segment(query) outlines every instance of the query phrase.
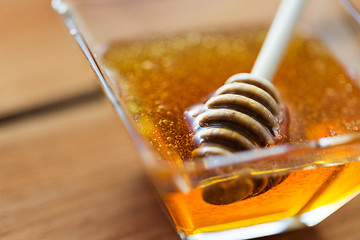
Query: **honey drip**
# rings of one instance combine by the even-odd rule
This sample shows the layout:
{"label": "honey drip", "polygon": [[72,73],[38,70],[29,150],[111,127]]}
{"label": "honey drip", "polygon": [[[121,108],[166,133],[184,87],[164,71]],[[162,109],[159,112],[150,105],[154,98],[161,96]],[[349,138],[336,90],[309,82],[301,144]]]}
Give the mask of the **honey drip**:
{"label": "honey drip", "polygon": [[[239,72],[250,72],[267,31],[259,30],[246,30],[235,33],[227,34],[208,34],[192,33],[182,36],[147,40],[129,43],[118,43],[110,45],[101,60],[120,89],[122,98],[139,131],[165,160],[180,164],[185,160],[191,158],[191,153],[194,149],[193,134],[183,116],[184,111],[197,104],[204,103],[213,92],[222,85],[224,80]],[[233,201],[229,204],[223,205],[210,204],[203,200],[204,187],[196,188],[187,193],[174,190],[161,192],[165,204],[179,231],[190,234],[242,227],[276,220],[301,214],[349,196],[359,190],[360,162],[355,162],[350,164],[299,171],[291,173],[279,184],[260,195],[240,201]],[[280,93],[283,104],[287,106],[291,121],[285,138],[287,142],[295,144],[304,141],[358,132],[360,128],[360,91],[355,81],[351,79],[343,67],[320,42],[297,35],[292,42],[273,82]]]}

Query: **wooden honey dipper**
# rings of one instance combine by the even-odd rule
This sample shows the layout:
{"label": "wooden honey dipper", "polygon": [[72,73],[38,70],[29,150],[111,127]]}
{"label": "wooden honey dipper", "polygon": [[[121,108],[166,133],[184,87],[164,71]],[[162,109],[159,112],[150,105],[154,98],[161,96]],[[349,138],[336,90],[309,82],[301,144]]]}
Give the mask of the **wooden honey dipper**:
{"label": "wooden honey dipper", "polygon": [[[282,0],[256,61],[250,74],[242,73],[231,76],[204,105],[203,111],[195,117],[193,128],[195,133],[194,140],[196,148],[192,153],[193,158],[221,155],[270,146],[281,139],[280,126],[282,105],[278,91],[271,82],[281,60],[294,28],[305,4],[306,0]],[[228,204],[243,199],[258,195],[279,184],[286,176],[266,177],[259,179],[250,179],[246,181],[238,179],[230,180],[210,185],[204,189],[203,198],[209,203],[219,205]]]}

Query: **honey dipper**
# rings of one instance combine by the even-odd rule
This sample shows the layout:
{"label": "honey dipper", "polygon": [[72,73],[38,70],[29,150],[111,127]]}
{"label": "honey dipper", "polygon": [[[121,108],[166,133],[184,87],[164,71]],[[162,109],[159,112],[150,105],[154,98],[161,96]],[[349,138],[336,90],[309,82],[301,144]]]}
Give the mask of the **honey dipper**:
{"label": "honey dipper", "polygon": [[[282,0],[256,61],[250,74],[242,73],[231,76],[204,105],[203,111],[195,117],[193,128],[195,133],[194,140],[196,148],[192,153],[193,158],[227,154],[239,151],[260,148],[272,145],[281,139],[280,129],[281,111],[282,105],[278,91],[271,82],[281,60],[294,28],[306,1],[307,0]],[[219,205],[228,204],[239,200],[258,195],[279,184],[286,176],[255,179],[240,179],[230,180],[210,185],[204,189],[203,198],[209,203]]]}

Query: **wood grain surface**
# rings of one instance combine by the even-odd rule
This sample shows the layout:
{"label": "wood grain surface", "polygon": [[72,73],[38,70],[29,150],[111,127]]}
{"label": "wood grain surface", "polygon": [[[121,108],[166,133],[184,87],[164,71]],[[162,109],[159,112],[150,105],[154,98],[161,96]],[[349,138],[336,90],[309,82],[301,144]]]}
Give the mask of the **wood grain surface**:
{"label": "wood grain surface", "polygon": [[161,210],[142,171],[136,151],[130,142],[115,114],[107,103],[101,101],[84,104],[47,115],[43,115],[1,127],[0,144],[1,159],[0,164],[0,207],[0,239],[165,239],[176,239],[176,235]]}
{"label": "wood grain surface", "polygon": [[[103,98],[93,98],[85,101],[74,102],[71,106],[58,108],[18,118],[13,121],[0,122],[0,240],[173,240],[180,239],[162,212],[161,208],[142,169],[138,155],[110,104]],[[0,117],[13,112],[23,112],[40,104],[45,104],[90,92],[98,88],[96,81],[81,53],[51,9],[49,0],[15,1],[0,1],[0,76]],[[360,198],[357,197],[316,227],[263,238],[261,240],[360,240]]]}
{"label": "wood grain surface", "polygon": [[2,100],[0,102],[0,117],[10,115],[30,108],[34,108],[47,102],[52,102],[71,97],[79,94],[93,91],[98,88],[95,78],[89,66],[79,48],[68,33],[62,21],[51,8],[50,4],[50,0],[36,0],[32,1],[24,0],[16,0],[12,1],[0,1],[0,96]]}

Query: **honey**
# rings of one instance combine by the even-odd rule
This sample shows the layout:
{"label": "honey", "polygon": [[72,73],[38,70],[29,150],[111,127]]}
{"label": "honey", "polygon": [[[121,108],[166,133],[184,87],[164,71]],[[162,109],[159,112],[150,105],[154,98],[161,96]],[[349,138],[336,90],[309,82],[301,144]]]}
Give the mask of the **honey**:
{"label": "honey", "polygon": [[[190,33],[185,35],[127,43],[123,42],[111,44],[101,59],[120,89],[122,99],[139,132],[165,160],[178,164],[191,158],[191,153],[194,149],[193,135],[184,116],[184,112],[193,106],[202,103],[233,74],[244,72],[250,72],[266,34],[265,30],[257,29],[222,34],[202,33]],[[166,206],[173,219],[178,230],[188,235],[199,233],[249,226],[295,216],[343,199],[360,190],[359,184],[360,162],[350,164],[293,172],[275,187],[257,196],[228,204],[220,205],[208,204],[203,198],[204,189],[200,187],[185,193],[179,191],[161,193]],[[360,90],[358,85],[324,45],[316,40],[299,35],[294,38],[274,79],[274,84],[281,94],[281,98],[289,113],[289,127],[286,138],[288,142],[296,144],[304,141],[358,132],[360,128]]]}

